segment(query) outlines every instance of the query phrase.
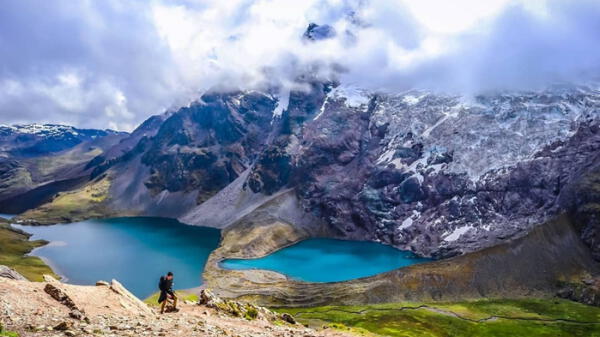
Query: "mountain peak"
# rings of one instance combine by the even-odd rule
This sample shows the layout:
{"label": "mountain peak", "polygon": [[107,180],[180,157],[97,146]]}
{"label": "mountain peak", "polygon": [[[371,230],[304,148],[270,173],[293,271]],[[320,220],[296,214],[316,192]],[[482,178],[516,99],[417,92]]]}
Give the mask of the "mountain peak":
{"label": "mountain peak", "polygon": [[322,25],[319,25],[315,23],[310,23],[307,28],[303,35],[304,39],[313,41],[322,40],[328,39],[334,37],[336,34],[335,29],[331,26],[326,24]]}

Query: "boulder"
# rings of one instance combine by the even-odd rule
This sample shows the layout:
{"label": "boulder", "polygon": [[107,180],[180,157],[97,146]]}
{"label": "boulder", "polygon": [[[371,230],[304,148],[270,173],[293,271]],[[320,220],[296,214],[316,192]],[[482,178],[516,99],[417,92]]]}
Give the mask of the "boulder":
{"label": "boulder", "polygon": [[280,319],[291,324],[296,324],[294,318],[288,314],[284,314],[280,316],[266,308],[247,303],[222,299],[213,294],[209,289],[203,289],[200,294],[199,305],[203,305],[233,317],[240,317],[248,320],[263,319],[261,320],[274,321]]}
{"label": "boulder", "polygon": [[58,331],[66,331],[70,329],[73,325],[72,322],[66,321],[62,321],[64,322],[61,322],[55,326],[54,325],[53,330]]}
{"label": "boulder", "polygon": [[19,273],[13,269],[3,265],[0,265],[0,277],[16,280],[26,280],[26,278]]}
{"label": "boulder", "polygon": [[55,284],[60,284],[60,280],[59,282],[57,279],[50,275],[44,274],[43,277],[44,281],[48,283]]}
{"label": "boulder", "polygon": [[296,324],[294,317],[287,313],[284,313],[280,315],[280,318],[284,321],[291,324]]}
{"label": "boulder", "polygon": [[74,309],[69,312],[69,317],[70,317],[77,320],[83,320],[86,318],[84,314],[79,310],[78,309]]}
{"label": "boulder", "polygon": [[119,282],[113,279],[110,285],[110,289],[117,294],[121,295],[122,299],[120,302],[122,306],[131,309],[137,309],[141,313],[150,315],[154,313],[149,307],[130,292]]}
{"label": "boulder", "polygon": [[211,290],[207,289],[203,289],[200,294],[199,300],[199,304],[208,306],[209,307],[215,307],[218,305],[223,303],[224,301],[220,298],[213,294]]}
{"label": "boulder", "polygon": [[67,307],[72,310],[76,310],[80,311],[74,302],[67,294],[64,290],[60,288],[53,284],[47,283],[44,288],[44,291],[48,294],[54,299]]}
{"label": "boulder", "polygon": [[574,301],[588,305],[596,306],[600,306],[600,277],[593,278],[589,277],[579,281],[580,282],[566,282],[562,283],[560,288],[556,294],[558,297]]}
{"label": "boulder", "polygon": [[64,305],[71,310],[69,313],[69,317],[78,320],[87,320],[87,318],[84,311],[78,307],[72,299],[67,293],[65,287],[61,287],[61,283],[52,277],[44,274],[44,278],[48,283],[44,286],[44,291],[48,294],[54,299]]}

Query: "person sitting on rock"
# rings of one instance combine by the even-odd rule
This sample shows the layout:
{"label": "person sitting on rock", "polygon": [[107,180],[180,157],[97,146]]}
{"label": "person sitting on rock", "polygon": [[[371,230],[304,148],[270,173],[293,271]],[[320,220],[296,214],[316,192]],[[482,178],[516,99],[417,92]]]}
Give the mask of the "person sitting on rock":
{"label": "person sitting on rock", "polygon": [[172,289],[173,285],[173,272],[168,272],[166,276],[161,276],[159,283],[160,295],[158,301],[161,305],[160,314],[164,313],[167,303],[168,302],[172,301],[172,307],[169,311],[178,312],[177,305],[177,297]]}

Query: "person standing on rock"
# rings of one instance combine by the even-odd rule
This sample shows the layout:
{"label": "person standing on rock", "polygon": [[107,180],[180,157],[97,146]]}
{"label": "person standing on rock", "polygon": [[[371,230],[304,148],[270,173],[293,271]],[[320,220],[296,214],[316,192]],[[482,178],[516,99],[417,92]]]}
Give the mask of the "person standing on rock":
{"label": "person standing on rock", "polygon": [[173,285],[173,272],[168,272],[166,276],[161,276],[159,283],[160,294],[158,302],[161,306],[160,313],[163,314],[165,310],[167,303],[170,299],[173,303],[172,311],[178,311],[177,306],[177,297],[172,289]]}

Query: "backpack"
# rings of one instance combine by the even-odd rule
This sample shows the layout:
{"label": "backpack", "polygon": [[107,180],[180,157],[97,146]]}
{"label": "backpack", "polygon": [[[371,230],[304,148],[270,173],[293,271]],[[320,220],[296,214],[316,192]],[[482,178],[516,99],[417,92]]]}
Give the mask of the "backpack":
{"label": "backpack", "polygon": [[165,286],[166,286],[166,282],[165,282],[166,280],[164,276],[161,276],[159,281],[158,286],[159,290],[164,291],[166,291]]}

